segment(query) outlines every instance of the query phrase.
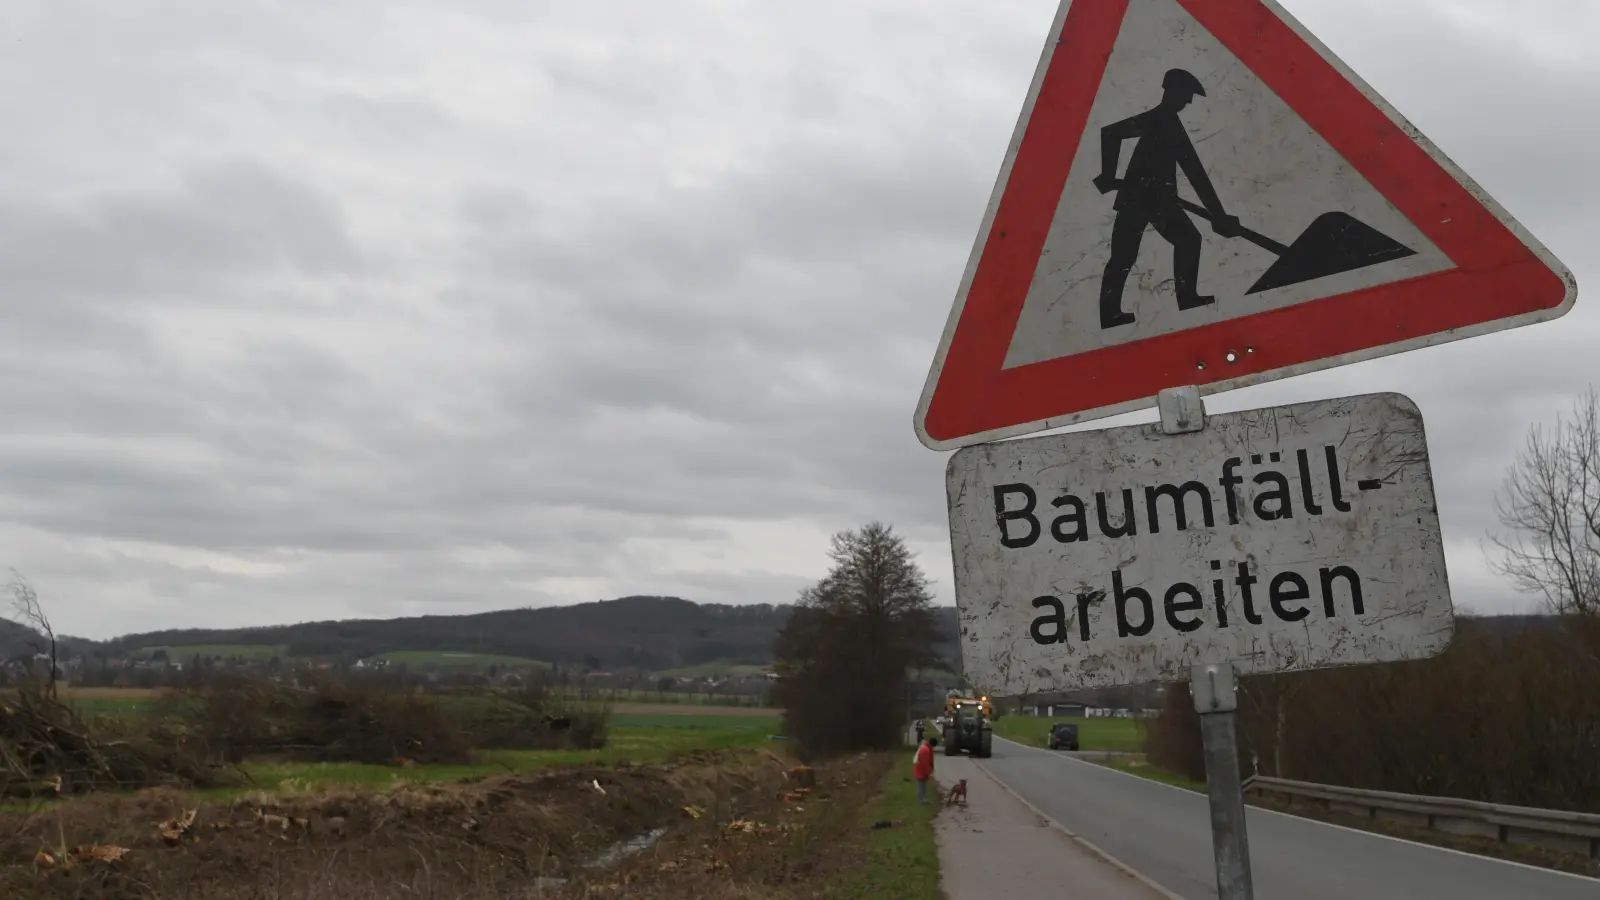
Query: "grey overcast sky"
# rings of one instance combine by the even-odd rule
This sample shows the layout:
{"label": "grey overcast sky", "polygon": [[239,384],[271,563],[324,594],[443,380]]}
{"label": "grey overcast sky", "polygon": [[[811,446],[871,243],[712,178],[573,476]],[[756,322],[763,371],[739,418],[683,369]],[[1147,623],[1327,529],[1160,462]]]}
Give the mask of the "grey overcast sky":
{"label": "grey overcast sky", "polygon": [[[341,2],[12,0],[0,7],[0,308],[0,562],[31,579],[63,631],[99,638],[135,630],[470,611],[659,593],[717,602],[784,601],[825,570],[829,533],[881,517],[912,539],[945,602],[953,602],[940,455],[916,442],[910,417],[1057,0],[436,0],[345,0]],[[1592,249],[1599,241],[1600,3],[1574,0],[1285,0],[1288,7],[1575,270],[1581,290],[1600,279]],[[1212,398],[1213,411],[1385,389],[1408,393],[1425,411],[1457,605],[1492,611],[1527,606],[1485,566],[1479,543],[1493,522],[1492,492],[1528,426],[1558,414],[1600,371],[1600,306],[1584,294],[1561,321]]]}

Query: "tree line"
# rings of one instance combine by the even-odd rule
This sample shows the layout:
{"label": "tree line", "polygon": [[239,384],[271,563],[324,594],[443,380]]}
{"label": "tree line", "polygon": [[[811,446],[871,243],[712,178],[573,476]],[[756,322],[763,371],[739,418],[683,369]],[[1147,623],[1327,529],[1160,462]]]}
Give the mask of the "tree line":
{"label": "tree line", "polygon": [[[1382,790],[1560,809],[1600,811],[1600,612],[1600,400],[1592,388],[1552,428],[1535,427],[1508,470],[1495,499],[1501,531],[1491,536],[1495,567],[1540,602],[1542,615],[1514,617],[1459,616],[1451,647],[1431,660],[1242,679],[1238,720],[1245,773]],[[1146,749],[1151,763],[1195,779],[1204,778],[1198,720],[1186,684],[1166,690],[1162,713],[1147,732]]]}

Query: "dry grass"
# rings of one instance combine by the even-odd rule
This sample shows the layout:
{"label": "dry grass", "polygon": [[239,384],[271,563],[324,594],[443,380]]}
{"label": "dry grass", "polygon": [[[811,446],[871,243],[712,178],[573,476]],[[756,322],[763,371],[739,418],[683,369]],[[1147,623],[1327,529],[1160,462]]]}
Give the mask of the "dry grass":
{"label": "dry grass", "polygon": [[[724,799],[647,851],[615,869],[572,883],[554,896],[567,900],[598,895],[643,900],[798,900],[828,896],[842,900],[881,896],[856,890],[872,883],[871,870],[883,862],[873,853],[877,831],[872,825],[887,807],[881,804],[886,774],[899,760],[899,754],[874,753],[847,757],[815,767],[815,787],[798,792],[791,783],[777,782],[777,790]],[[928,855],[937,878],[931,831],[926,836]],[[905,817],[896,817],[890,830],[912,825]]]}

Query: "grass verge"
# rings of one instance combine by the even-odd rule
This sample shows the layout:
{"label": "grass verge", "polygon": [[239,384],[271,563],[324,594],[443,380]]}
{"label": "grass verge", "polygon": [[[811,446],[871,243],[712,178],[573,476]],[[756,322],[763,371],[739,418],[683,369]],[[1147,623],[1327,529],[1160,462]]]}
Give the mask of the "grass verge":
{"label": "grass verge", "polygon": [[[935,900],[940,898],[939,863],[932,822],[939,808],[936,795],[926,807],[917,804],[913,785],[908,783],[903,767],[895,766],[884,776],[879,797],[867,807],[862,818],[864,837],[859,860],[838,874],[837,881],[820,892],[819,896],[837,900]],[[871,828],[873,823],[886,821],[894,824],[886,828]]]}
{"label": "grass verge", "polygon": [[[1468,836],[1455,835],[1437,830],[1331,811],[1314,802],[1301,802],[1246,793],[1247,805],[1311,820],[1487,857],[1600,878],[1600,859]],[[1205,794],[1206,782],[1194,781],[1151,765],[1140,758],[1101,761],[1097,764],[1155,781]]]}
{"label": "grass verge", "polygon": [[1600,878],[1600,859],[1477,837],[1456,835],[1428,828],[1330,811],[1318,804],[1246,794],[1246,801],[1248,805],[1316,821],[1491,858],[1521,863],[1526,865]]}
{"label": "grass verge", "polygon": [[1155,766],[1147,762],[1143,756],[1118,759],[1095,761],[1100,765],[1151,780],[1204,794],[1207,790],[1205,781],[1194,781],[1180,775]]}
{"label": "grass verge", "polygon": [[1138,720],[1130,718],[1089,717],[1041,717],[1022,715],[1006,715],[995,720],[994,729],[997,736],[1031,746],[1045,749],[1050,728],[1057,723],[1076,723],[1079,728],[1080,750],[1139,752],[1142,748],[1143,737]]}

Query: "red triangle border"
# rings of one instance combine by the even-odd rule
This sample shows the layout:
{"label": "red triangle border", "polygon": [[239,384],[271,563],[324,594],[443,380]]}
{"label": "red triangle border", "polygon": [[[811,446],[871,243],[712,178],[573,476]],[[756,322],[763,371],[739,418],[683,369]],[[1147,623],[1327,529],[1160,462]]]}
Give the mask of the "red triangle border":
{"label": "red triangle border", "polygon": [[927,442],[960,442],[974,435],[1008,431],[1085,412],[1135,404],[1178,386],[1232,381],[1558,307],[1571,301],[1573,288],[1418,142],[1261,0],[1175,0],[1271,88],[1455,264],[1451,270],[1008,370],[1003,365],[1026,295],[1130,0],[1075,0],[1066,13],[968,291],[919,424]]}

